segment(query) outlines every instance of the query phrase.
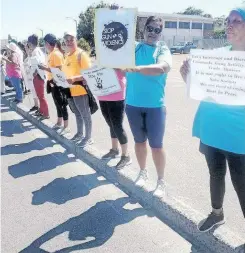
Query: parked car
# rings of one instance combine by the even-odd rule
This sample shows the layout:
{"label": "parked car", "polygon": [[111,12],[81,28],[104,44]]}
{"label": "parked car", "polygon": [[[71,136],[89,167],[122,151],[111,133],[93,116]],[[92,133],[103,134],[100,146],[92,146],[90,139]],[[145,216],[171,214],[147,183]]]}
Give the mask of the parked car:
{"label": "parked car", "polygon": [[192,43],[194,42],[180,42],[178,43],[172,47],[171,46],[170,50],[172,54],[175,53],[185,54],[186,53],[190,53],[191,48],[192,49],[196,49],[198,47]]}

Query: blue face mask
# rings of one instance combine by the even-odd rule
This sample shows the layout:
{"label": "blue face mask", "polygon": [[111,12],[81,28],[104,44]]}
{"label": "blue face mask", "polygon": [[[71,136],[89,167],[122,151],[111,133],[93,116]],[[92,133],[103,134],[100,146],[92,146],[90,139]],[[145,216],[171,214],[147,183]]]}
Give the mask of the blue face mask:
{"label": "blue face mask", "polygon": [[240,16],[241,16],[244,21],[245,21],[245,4],[242,5],[238,7],[233,9],[231,12],[233,11],[238,12]]}

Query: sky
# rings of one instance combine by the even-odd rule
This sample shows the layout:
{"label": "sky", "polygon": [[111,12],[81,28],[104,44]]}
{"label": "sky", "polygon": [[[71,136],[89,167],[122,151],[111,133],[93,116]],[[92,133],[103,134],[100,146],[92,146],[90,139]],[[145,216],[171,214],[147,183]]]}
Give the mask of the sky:
{"label": "sky", "polygon": [[[42,33],[39,29],[43,30],[44,34],[48,33],[52,33],[59,37],[63,35],[65,31],[71,30],[71,29],[75,31],[75,22],[65,18],[70,17],[78,19],[79,14],[83,11],[91,4],[101,2],[97,0],[0,0],[1,4],[0,8],[1,12],[1,22],[0,39],[6,39],[10,33],[13,37],[17,37],[18,40],[24,40],[31,34],[36,33],[41,37]],[[115,0],[115,2],[121,6],[129,8],[133,8],[137,7],[139,11],[144,12],[171,13],[183,11],[189,6],[193,6],[201,9],[215,17],[224,15],[228,15],[229,11],[235,6],[241,3],[243,0],[187,0],[181,1],[173,0],[169,1],[163,0],[142,0]],[[105,1],[110,3],[112,1]]]}

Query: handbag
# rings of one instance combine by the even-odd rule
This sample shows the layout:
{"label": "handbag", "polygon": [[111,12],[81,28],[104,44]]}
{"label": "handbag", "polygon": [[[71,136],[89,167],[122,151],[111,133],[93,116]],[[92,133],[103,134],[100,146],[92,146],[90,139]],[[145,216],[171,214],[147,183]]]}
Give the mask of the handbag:
{"label": "handbag", "polygon": [[94,114],[99,108],[95,98],[94,97],[92,93],[87,85],[82,86],[84,87],[87,93],[89,101],[89,105],[91,113],[92,114]]}
{"label": "handbag", "polygon": [[94,114],[99,108],[95,98],[87,85],[83,85],[85,84],[81,81],[76,82],[72,83],[75,85],[81,85],[86,90],[88,97],[89,106],[90,108],[91,114]]}

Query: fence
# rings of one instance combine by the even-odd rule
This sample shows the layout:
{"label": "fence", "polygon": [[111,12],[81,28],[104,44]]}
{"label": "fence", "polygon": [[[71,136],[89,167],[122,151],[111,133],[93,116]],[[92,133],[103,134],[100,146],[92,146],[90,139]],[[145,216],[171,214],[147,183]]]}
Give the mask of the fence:
{"label": "fence", "polygon": [[[207,39],[191,37],[179,36],[178,37],[174,36],[172,37],[164,37],[162,38],[164,42],[168,45],[169,48],[175,45],[180,42],[192,42],[200,49],[211,49],[223,47],[228,45],[228,43],[226,39]],[[143,40],[139,40],[137,41],[141,41]]]}

